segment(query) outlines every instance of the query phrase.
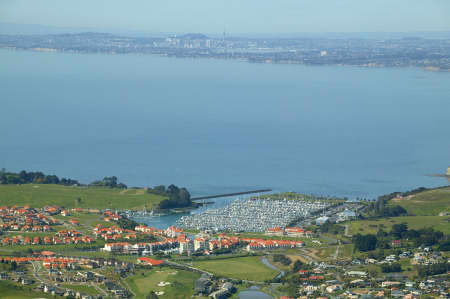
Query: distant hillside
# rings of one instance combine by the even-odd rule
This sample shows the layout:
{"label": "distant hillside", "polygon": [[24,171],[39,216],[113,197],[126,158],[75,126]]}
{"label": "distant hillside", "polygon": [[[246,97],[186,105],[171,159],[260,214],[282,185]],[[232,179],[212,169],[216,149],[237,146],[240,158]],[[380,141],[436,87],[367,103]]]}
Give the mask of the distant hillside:
{"label": "distant hillside", "polygon": [[179,36],[179,38],[184,39],[199,40],[203,40],[208,39],[208,36],[205,35],[200,33],[189,33],[187,34],[186,34]]}
{"label": "distant hillside", "polygon": [[424,216],[434,216],[438,215],[443,212],[450,213],[450,186],[427,190],[414,194],[403,196],[398,196],[392,199],[390,203],[394,205],[399,205],[406,209],[409,214]]}
{"label": "distant hillside", "polygon": [[63,206],[67,208],[82,207],[80,208],[115,209],[140,209],[147,207],[148,209],[157,208],[160,202],[167,198],[165,196],[147,193],[144,189],[122,189],[103,187],[90,187],[68,186],[49,184],[24,184],[20,185],[0,185],[0,206],[8,206],[15,205],[20,206],[29,205],[33,207],[42,207],[48,205],[52,205]]}

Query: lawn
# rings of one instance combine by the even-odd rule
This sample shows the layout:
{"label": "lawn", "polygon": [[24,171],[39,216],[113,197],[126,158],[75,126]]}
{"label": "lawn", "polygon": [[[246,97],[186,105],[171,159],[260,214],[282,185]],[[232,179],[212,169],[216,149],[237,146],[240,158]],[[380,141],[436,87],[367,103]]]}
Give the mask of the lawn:
{"label": "lawn", "polygon": [[[50,245],[14,245],[0,246],[1,252],[21,252],[23,253],[30,249],[34,251],[38,251],[47,250],[60,253],[65,255],[65,251],[83,250],[83,249],[95,247],[103,247],[105,243],[103,240],[97,240],[93,243],[89,244],[72,244]],[[79,251],[82,252],[84,251]]]}
{"label": "lawn", "polygon": [[15,299],[48,298],[53,298],[52,296],[41,292],[33,292],[30,287],[22,287],[16,284],[6,281],[0,281],[0,295],[2,299]]}
{"label": "lawn", "polygon": [[[151,290],[158,292],[162,291],[165,293],[159,298],[175,298],[179,299],[186,298],[191,298],[193,294],[194,283],[200,276],[200,274],[183,270],[173,269],[164,267],[143,271],[139,271],[136,275],[126,278],[126,282],[136,295],[135,299],[144,299]],[[170,282],[170,284],[165,286],[157,286],[161,282]]]}
{"label": "lawn", "polygon": [[417,194],[399,199],[395,199],[391,200],[391,204],[400,205],[406,209],[408,213],[420,216],[426,216],[437,215],[442,212],[450,212],[450,186],[445,188],[440,188],[422,192]]}
{"label": "lawn", "polygon": [[445,233],[450,233],[450,226],[448,221],[450,218],[449,216],[444,217],[436,216],[404,216],[400,217],[396,217],[388,218],[377,220],[371,220],[355,221],[349,222],[349,233],[353,235],[358,233],[365,234],[371,233],[372,234],[376,234],[379,228],[382,227],[385,231],[389,231],[394,224],[407,223],[409,228],[416,229],[428,227],[432,227]]}
{"label": "lawn", "polygon": [[[317,256],[318,256],[322,259],[330,260],[335,258],[336,248],[337,250],[338,245],[332,245],[334,246],[323,247],[325,248],[320,248],[317,252]],[[351,259],[353,254],[353,245],[351,244],[347,244],[343,245],[339,245],[338,256],[336,257],[340,260],[345,259]]]}
{"label": "lawn", "polygon": [[[0,205],[7,206],[16,205],[21,206],[28,205],[39,208],[48,205],[55,205],[70,208],[74,207],[104,209],[108,208],[117,209],[141,209],[145,206],[149,208],[155,207],[164,197],[157,195],[145,193],[143,189],[134,189],[126,190],[96,187],[82,187],[55,185],[33,184],[25,184],[23,185],[0,185]],[[77,204],[77,198],[81,198],[81,202]]]}
{"label": "lawn", "polygon": [[84,293],[90,295],[101,295],[101,293],[96,289],[92,286],[88,285],[84,285],[66,284],[62,284],[61,287],[65,289],[70,289],[76,292]]}
{"label": "lawn", "polygon": [[257,256],[251,256],[247,257],[232,258],[197,261],[193,262],[193,266],[204,270],[220,276],[228,277],[238,279],[254,281],[262,281],[274,278],[279,272],[268,267],[261,262],[261,257]]}

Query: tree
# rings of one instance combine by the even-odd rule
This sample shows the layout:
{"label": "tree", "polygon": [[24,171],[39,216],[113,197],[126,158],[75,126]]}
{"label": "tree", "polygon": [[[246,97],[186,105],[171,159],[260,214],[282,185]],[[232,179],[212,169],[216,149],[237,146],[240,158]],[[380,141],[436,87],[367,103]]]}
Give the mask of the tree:
{"label": "tree", "polygon": [[292,261],[291,260],[290,258],[283,254],[275,254],[273,257],[273,261],[275,262],[279,262],[284,265],[286,266],[290,265]]}
{"label": "tree", "polygon": [[358,234],[353,237],[353,242],[355,246],[356,249],[362,252],[371,251],[375,249],[377,245],[377,237],[374,235],[370,234],[364,235]]}
{"label": "tree", "polygon": [[186,188],[181,188],[181,189],[176,186],[172,184],[173,185],[168,186],[164,195],[168,196],[168,199],[166,199],[160,202],[159,207],[161,209],[179,208],[184,207],[188,207],[192,205],[192,200],[191,202],[190,194]]}
{"label": "tree", "polygon": [[134,230],[137,225],[140,225],[135,221],[130,219],[123,217],[125,218],[119,219],[117,223],[119,227],[123,229],[127,229]]}
{"label": "tree", "polygon": [[383,264],[381,267],[381,269],[383,273],[400,272],[402,271],[401,266],[399,263],[393,263],[391,264]]}
{"label": "tree", "polygon": [[397,238],[399,239],[408,231],[408,227],[407,223],[403,223],[399,224],[395,224],[392,226],[391,233],[393,235]]}
{"label": "tree", "polygon": [[6,174],[2,173],[0,175],[0,184],[7,184],[7,179]]}
{"label": "tree", "polygon": [[381,228],[380,227],[377,233],[377,237],[380,238],[386,237],[388,234]]}
{"label": "tree", "polygon": [[295,273],[304,268],[305,265],[299,260],[298,260],[294,262],[293,268],[293,272]]}
{"label": "tree", "polygon": [[450,251],[450,239],[442,241],[441,242],[438,247],[438,250],[443,251]]}
{"label": "tree", "polygon": [[15,271],[17,269],[17,265],[16,261],[12,261],[10,267],[11,271]]}

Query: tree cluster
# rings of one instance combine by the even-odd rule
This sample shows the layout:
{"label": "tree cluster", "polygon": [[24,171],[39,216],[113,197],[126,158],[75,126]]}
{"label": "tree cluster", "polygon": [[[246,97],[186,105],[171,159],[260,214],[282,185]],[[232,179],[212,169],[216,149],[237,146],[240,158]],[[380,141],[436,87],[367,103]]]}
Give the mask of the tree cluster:
{"label": "tree cluster", "polygon": [[363,234],[358,234],[354,236],[353,235],[353,240],[352,240],[354,244],[356,249],[362,252],[365,252],[374,250],[377,246],[377,244],[378,240],[376,236],[372,234],[362,235]]}
{"label": "tree cluster", "polygon": [[383,264],[381,267],[382,272],[384,273],[401,272],[402,270],[401,265],[398,263],[393,263],[391,264]]}
{"label": "tree cluster", "polygon": [[42,172],[27,172],[24,170],[18,173],[8,172],[4,169],[0,173],[0,184],[26,184],[30,183],[39,184],[49,184],[72,185],[77,185],[80,183],[76,180],[63,178],[60,179],[57,175],[47,175]]}
{"label": "tree cluster", "polygon": [[190,194],[186,188],[180,188],[172,184],[166,188],[166,187],[162,185],[147,189],[150,194],[156,194],[168,197],[168,199],[162,200],[159,205],[159,209],[164,209],[179,208],[192,206],[192,203]]}
{"label": "tree cluster", "polygon": [[295,273],[296,273],[301,270],[306,270],[310,268],[307,264],[305,264],[299,260],[296,260],[293,265],[293,267],[292,271]]}
{"label": "tree cluster", "polygon": [[418,272],[419,276],[424,277],[446,273],[449,271],[450,271],[450,264],[443,262],[444,263],[440,263],[427,266],[420,266],[418,270]]}
{"label": "tree cluster", "polygon": [[117,178],[116,176],[113,176],[109,177],[104,177],[103,180],[99,180],[95,181],[90,184],[91,186],[106,187],[112,188],[127,189],[127,185],[126,185],[123,183],[119,183]]}
{"label": "tree cluster", "polygon": [[416,230],[414,229],[408,229],[408,225],[404,223],[393,225],[390,232],[386,232],[380,228],[376,235],[369,234],[365,235],[358,234],[353,237],[353,242],[356,249],[362,252],[375,250],[375,248],[384,249],[391,249],[391,240],[403,239],[413,243],[414,247],[423,246],[429,246],[438,245],[439,250],[447,251],[450,247],[450,242],[447,235],[446,237],[442,232],[434,230],[433,228],[424,228]]}
{"label": "tree cluster", "polygon": [[340,233],[344,234],[345,228],[346,227],[332,223],[329,221],[327,221],[319,227],[320,232],[323,233],[332,233],[336,235]]}
{"label": "tree cluster", "polygon": [[135,221],[124,217],[117,221],[118,226],[123,229],[125,229],[134,230],[136,226],[140,225]]}
{"label": "tree cluster", "polygon": [[448,235],[444,238],[446,239],[441,240],[440,244],[439,242],[438,250],[443,251],[450,251],[450,237]]}
{"label": "tree cluster", "polygon": [[395,217],[408,214],[407,213],[407,211],[402,207],[398,205],[395,205],[391,206],[387,205],[387,198],[386,200],[383,196],[378,198],[376,202],[371,204],[371,216],[378,217]]}
{"label": "tree cluster", "polygon": [[278,262],[286,266],[289,266],[292,262],[290,258],[285,255],[281,254],[275,254],[273,257],[273,261],[276,262]]}

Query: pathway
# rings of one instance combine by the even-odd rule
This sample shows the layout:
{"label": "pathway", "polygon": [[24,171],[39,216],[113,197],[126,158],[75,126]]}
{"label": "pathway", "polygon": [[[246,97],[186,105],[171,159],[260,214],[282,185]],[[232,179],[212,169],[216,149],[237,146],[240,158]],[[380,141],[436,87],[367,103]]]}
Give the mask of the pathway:
{"label": "pathway", "polygon": [[170,265],[187,269],[193,271],[198,272],[204,274],[206,274],[210,276],[215,276],[212,273],[205,271],[201,269],[190,266],[185,264],[181,264],[170,261],[166,261],[166,264]]}
{"label": "pathway", "polygon": [[103,289],[99,287],[99,286],[92,282],[91,281],[91,286],[92,286],[98,291],[104,295],[106,297],[108,297],[108,293]]}
{"label": "pathway", "polygon": [[344,236],[346,237],[350,237],[352,236],[348,234],[349,229],[349,225],[347,223],[345,226]]}

